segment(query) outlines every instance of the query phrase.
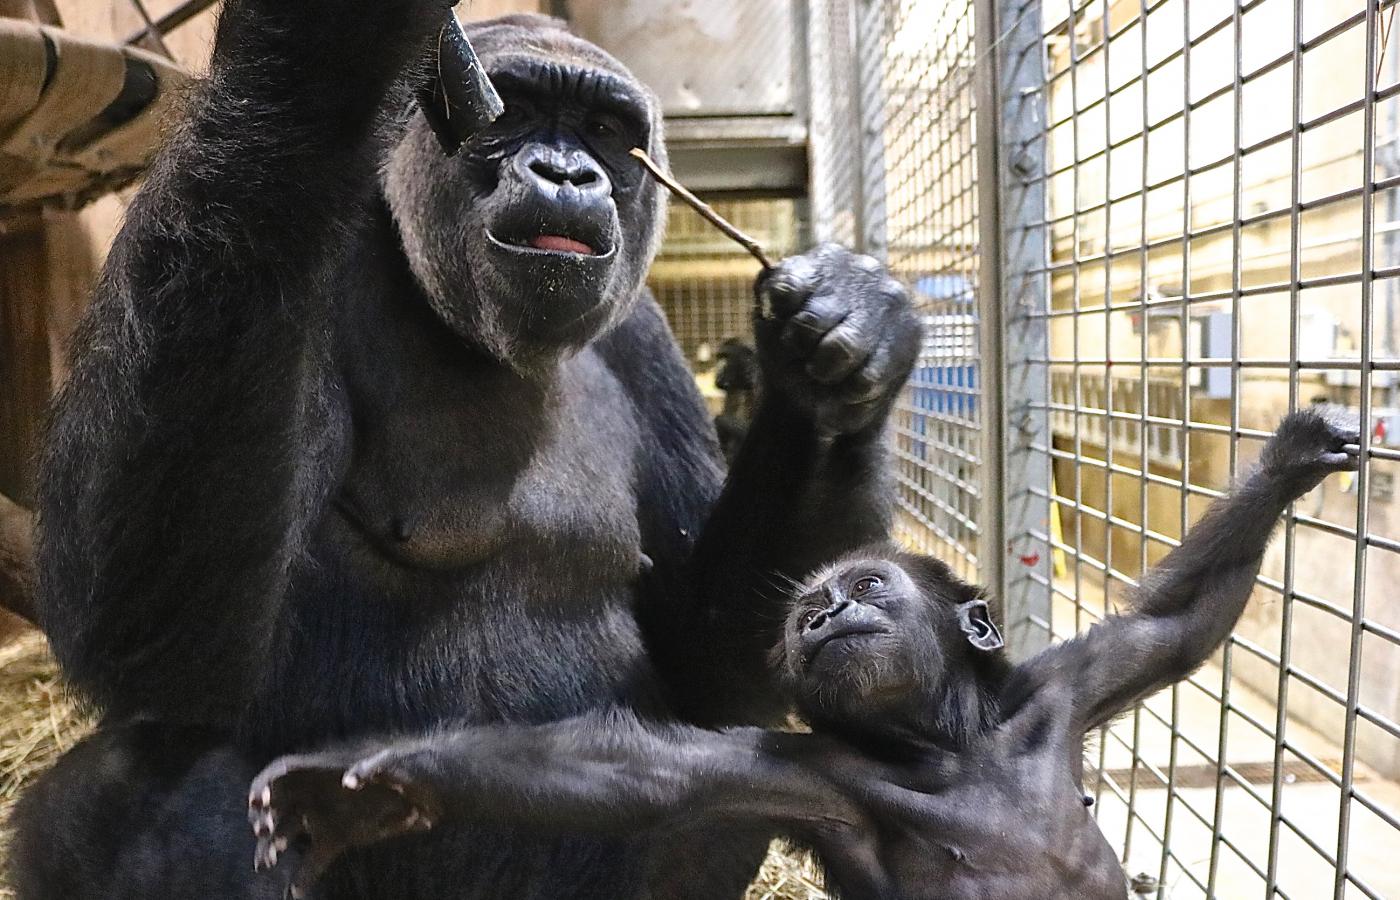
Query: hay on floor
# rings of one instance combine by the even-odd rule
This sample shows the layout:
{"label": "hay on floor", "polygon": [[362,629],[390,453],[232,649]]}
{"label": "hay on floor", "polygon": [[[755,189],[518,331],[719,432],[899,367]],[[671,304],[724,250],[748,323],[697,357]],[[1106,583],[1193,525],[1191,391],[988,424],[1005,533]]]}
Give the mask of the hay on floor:
{"label": "hay on floor", "polygon": [[827,900],[827,895],[822,886],[822,876],[808,853],[787,846],[781,842],[774,842],[758,876],[748,891],[745,900]]}
{"label": "hay on floor", "polygon": [[13,895],[8,886],[4,861],[9,836],[8,819],[18,794],[26,784],[50,766],[90,729],[90,722],[63,688],[55,662],[42,635],[32,631],[20,635],[0,647],[0,900],[9,900]]}

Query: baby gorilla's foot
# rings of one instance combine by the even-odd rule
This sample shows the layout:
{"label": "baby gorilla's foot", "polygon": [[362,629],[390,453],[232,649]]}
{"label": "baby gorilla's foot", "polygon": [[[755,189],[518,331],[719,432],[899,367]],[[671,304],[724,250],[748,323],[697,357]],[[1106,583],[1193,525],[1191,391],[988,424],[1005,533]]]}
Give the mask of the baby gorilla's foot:
{"label": "baby gorilla's foot", "polygon": [[293,897],[303,896],[331,863],[346,850],[402,835],[429,830],[436,818],[438,804],[429,791],[414,782],[406,767],[395,764],[412,751],[407,746],[368,754],[365,748],[337,750],[314,754],[285,756],[273,762],[254,779],[249,794],[249,820],[257,840],[254,865],[259,871],[277,866],[290,849],[295,854],[290,864],[295,868],[291,891]]}

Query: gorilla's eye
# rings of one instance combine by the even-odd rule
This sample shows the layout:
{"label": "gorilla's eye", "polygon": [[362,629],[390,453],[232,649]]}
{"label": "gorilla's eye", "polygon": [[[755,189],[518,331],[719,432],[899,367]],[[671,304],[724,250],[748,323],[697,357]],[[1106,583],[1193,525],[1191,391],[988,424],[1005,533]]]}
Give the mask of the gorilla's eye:
{"label": "gorilla's eye", "polygon": [[865,594],[883,584],[882,580],[876,576],[865,576],[858,580],[853,587],[852,594],[858,596]]}
{"label": "gorilla's eye", "polygon": [[607,114],[596,114],[589,117],[584,125],[589,135],[600,138],[613,138],[621,135],[624,129],[621,122],[614,116]]}
{"label": "gorilla's eye", "polygon": [[520,97],[508,94],[505,98],[505,107],[501,114],[493,124],[497,129],[508,130],[521,127],[532,120],[535,114],[533,108],[528,101]]}
{"label": "gorilla's eye", "polygon": [[807,608],[800,616],[798,620],[798,625],[800,629],[805,629],[821,614],[822,610],[815,608]]}

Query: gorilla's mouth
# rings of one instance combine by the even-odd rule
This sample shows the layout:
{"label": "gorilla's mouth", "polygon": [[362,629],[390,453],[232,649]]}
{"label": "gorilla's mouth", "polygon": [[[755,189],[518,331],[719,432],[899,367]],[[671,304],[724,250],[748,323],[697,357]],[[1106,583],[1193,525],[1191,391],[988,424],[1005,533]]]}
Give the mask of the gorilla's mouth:
{"label": "gorilla's mouth", "polygon": [[586,257],[596,259],[606,259],[614,255],[616,247],[599,235],[571,235],[559,233],[540,233],[531,235],[509,236],[498,235],[488,228],[486,234],[492,244],[509,252],[533,256],[560,257]]}
{"label": "gorilla's mouth", "polygon": [[858,639],[881,635],[886,635],[890,633],[889,629],[867,624],[854,624],[846,626],[834,628],[831,633],[824,636],[808,648],[806,655],[806,664],[811,665],[825,649],[832,645]]}

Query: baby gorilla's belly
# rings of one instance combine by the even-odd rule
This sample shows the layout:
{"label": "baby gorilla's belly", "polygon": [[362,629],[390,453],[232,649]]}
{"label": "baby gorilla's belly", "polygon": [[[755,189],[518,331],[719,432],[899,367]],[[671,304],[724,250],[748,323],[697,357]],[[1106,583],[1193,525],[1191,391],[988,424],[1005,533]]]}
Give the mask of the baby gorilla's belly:
{"label": "baby gorilla's belly", "polygon": [[899,861],[895,878],[901,900],[1123,900],[1127,897],[1126,879],[1114,855],[1097,827],[1091,824],[1074,840],[1054,849],[1045,846],[1033,829],[1022,831],[1009,827],[1005,834],[984,840],[942,840],[943,834],[903,846],[893,854]]}
{"label": "baby gorilla's belly", "polygon": [[1084,804],[1078,788],[1055,758],[1024,757],[1008,768],[1004,759],[988,770],[971,764],[953,786],[946,785],[901,806],[906,810],[919,810],[890,843],[889,860],[900,898],[923,900],[1126,900],[1127,882],[1117,857]]}

